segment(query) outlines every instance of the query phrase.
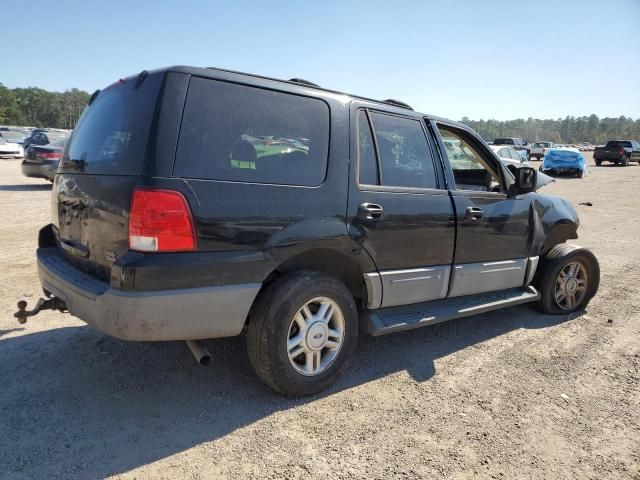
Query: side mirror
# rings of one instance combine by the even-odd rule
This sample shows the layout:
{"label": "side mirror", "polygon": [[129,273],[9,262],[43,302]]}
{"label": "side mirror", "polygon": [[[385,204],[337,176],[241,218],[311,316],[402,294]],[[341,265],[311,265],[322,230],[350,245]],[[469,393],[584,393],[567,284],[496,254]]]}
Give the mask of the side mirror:
{"label": "side mirror", "polygon": [[530,167],[518,167],[515,173],[515,184],[513,190],[515,195],[529,193],[535,191],[537,180],[537,173],[535,169]]}

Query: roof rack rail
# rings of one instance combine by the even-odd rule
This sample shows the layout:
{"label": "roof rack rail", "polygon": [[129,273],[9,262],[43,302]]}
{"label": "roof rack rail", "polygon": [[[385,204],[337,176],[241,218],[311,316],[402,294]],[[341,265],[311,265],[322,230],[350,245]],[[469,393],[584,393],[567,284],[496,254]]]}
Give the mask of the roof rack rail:
{"label": "roof rack rail", "polygon": [[288,81],[301,84],[309,86],[321,88],[320,87],[319,85],[304,79],[300,78],[292,78]]}
{"label": "roof rack rail", "polygon": [[412,107],[406,103],[399,100],[393,99],[387,99],[382,102],[385,103],[389,104],[403,108],[405,108],[413,111]]}

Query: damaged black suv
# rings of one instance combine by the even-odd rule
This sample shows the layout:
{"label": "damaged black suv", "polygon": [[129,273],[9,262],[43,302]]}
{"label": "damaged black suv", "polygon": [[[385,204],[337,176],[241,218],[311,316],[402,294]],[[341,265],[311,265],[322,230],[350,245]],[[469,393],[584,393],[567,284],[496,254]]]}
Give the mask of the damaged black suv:
{"label": "damaged black suv", "polygon": [[458,123],[416,112],[397,100],[378,101],[327,90],[300,79],[284,81],[216,69],[173,67],[139,74],[119,81],[93,95],[69,141],[54,180],[51,223],[40,230],[37,263],[45,298],[30,312],[22,301],[16,316],[22,321],[46,308],[66,311],[105,333],[126,340],[145,341],[186,340],[202,364],[211,359],[197,340],[246,334],[250,361],[259,377],[276,390],[292,395],[312,394],[330,386],[347,367],[360,331],[376,336],[531,301],[546,313],[566,314],[585,307],[599,287],[599,265],[591,251],[564,243],[577,237],[578,217],[572,205],[561,198],[539,194],[537,171],[527,167],[507,169],[472,129]]}

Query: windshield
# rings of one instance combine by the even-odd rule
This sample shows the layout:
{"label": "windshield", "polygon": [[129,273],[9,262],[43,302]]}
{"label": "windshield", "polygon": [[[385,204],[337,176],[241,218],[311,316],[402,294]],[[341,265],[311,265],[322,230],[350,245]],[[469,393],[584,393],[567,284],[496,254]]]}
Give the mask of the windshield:
{"label": "windshield", "polygon": [[547,148],[551,146],[549,142],[536,142],[534,145],[534,147],[543,148]]}
{"label": "windshield", "polygon": [[149,75],[136,89],[136,78],[117,83],[100,92],[91,104],[86,107],[71,137],[63,158],[62,169],[72,167],[72,161],[83,161],[83,173],[133,175],[141,173],[146,151],[150,129],[153,118],[163,73]]}
{"label": "windshield", "polygon": [[507,139],[495,139],[493,143],[495,145],[514,145],[514,140],[512,139]]}

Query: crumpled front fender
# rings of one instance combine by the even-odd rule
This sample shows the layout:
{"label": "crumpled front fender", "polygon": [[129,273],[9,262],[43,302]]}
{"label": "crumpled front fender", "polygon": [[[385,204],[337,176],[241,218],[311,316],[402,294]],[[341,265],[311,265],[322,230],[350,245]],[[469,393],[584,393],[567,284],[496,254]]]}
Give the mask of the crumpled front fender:
{"label": "crumpled front fender", "polygon": [[542,256],[555,245],[565,242],[570,239],[578,238],[577,230],[580,224],[578,215],[572,204],[563,198],[551,195],[534,194],[530,206],[529,219],[531,228],[529,242],[530,256]]}

